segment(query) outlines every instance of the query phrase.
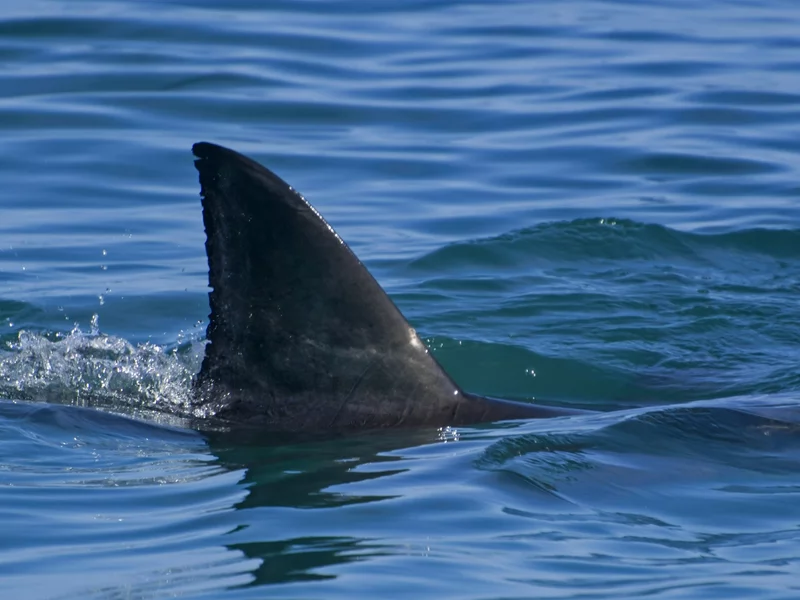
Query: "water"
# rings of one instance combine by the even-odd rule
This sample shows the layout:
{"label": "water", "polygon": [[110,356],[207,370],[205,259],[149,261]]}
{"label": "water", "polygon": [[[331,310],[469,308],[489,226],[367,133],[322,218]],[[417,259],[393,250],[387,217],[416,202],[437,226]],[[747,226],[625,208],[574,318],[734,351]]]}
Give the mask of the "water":
{"label": "water", "polygon": [[[8,0],[0,8],[0,215],[0,595],[17,598],[640,598],[797,598],[800,586],[797,471],[800,466],[800,15],[793,0],[685,2],[681,1],[403,2],[24,1]],[[365,261],[457,381],[474,393],[597,409],[598,415],[467,428],[274,443],[196,432],[183,421],[191,378],[199,364],[208,309],[203,231],[190,145],[201,139],[228,145],[264,162],[305,194]]]}

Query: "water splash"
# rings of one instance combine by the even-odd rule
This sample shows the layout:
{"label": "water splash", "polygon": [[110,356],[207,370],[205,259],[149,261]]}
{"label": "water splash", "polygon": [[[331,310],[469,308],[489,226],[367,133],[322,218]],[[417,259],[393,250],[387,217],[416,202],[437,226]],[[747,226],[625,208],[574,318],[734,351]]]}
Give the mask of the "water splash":
{"label": "water splash", "polygon": [[203,357],[205,341],[191,340],[174,347],[164,347],[150,343],[134,345],[124,339],[100,333],[98,315],[93,315],[88,334],[77,325],[68,333],[46,333],[20,330],[15,340],[6,342],[4,348],[0,348],[0,397],[16,400],[42,401],[127,412],[145,410],[186,417],[192,416],[191,383]]}
{"label": "water splash", "polygon": [[460,440],[460,433],[458,429],[449,426],[438,429],[438,438],[441,442],[445,443],[452,442],[456,442]]}

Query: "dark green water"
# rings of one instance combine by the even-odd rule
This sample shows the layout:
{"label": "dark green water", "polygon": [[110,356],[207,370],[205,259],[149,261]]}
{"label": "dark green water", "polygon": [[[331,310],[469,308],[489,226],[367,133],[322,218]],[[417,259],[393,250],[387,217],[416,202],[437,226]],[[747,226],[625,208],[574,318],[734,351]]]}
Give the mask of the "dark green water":
{"label": "dark green water", "polygon": [[[800,594],[800,10],[791,0],[686,2],[680,1],[407,2],[5,1],[0,8],[0,594],[9,598],[499,598],[797,598]],[[307,195],[370,268],[456,380],[473,393],[596,409],[596,415],[458,429],[287,442],[199,434],[180,420],[202,352],[208,304],[204,238],[191,144],[202,139],[231,146],[265,163]]]}

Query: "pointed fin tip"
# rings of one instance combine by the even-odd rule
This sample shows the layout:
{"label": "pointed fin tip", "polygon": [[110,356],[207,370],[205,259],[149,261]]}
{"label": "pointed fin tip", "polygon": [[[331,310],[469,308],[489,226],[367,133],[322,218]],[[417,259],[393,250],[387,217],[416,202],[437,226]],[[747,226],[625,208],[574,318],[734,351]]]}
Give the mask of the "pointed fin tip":
{"label": "pointed fin tip", "polygon": [[210,158],[212,154],[221,154],[225,152],[233,152],[226,148],[210,142],[201,141],[193,144],[192,147],[192,152],[197,159],[205,159]]}
{"label": "pointed fin tip", "polygon": [[219,161],[226,160],[239,162],[263,169],[271,173],[270,171],[255,161],[235,151],[220,145],[205,141],[201,141],[192,144],[192,152],[195,157],[195,162],[206,161]]}
{"label": "pointed fin tip", "polygon": [[284,180],[272,171],[253,159],[228,148],[209,142],[200,141],[192,145],[192,151],[195,157],[194,165],[200,176],[201,195],[205,209],[209,203],[216,202],[229,203],[231,190],[244,184],[251,186],[247,194],[238,194],[238,201],[242,204],[241,208],[249,212],[263,211],[270,204],[273,210],[281,206],[312,215],[313,220],[318,220],[328,231],[335,232],[322,216],[306,199]]}

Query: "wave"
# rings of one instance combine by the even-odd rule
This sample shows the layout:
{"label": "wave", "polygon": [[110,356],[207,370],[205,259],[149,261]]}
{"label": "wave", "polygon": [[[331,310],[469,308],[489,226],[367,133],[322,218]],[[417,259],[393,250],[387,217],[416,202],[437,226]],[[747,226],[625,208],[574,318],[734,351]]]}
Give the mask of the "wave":
{"label": "wave", "polygon": [[452,243],[411,261],[409,267],[414,270],[449,269],[517,268],[539,263],[567,264],[578,261],[584,266],[611,261],[669,261],[673,264],[716,266],[729,270],[738,268],[735,258],[746,258],[750,261],[789,261],[785,266],[800,270],[800,229],[768,229],[760,228],[713,234],[687,232],[652,223],[643,223],[628,219],[604,218],[583,218],[570,221],[548,222],[492,237]]}

